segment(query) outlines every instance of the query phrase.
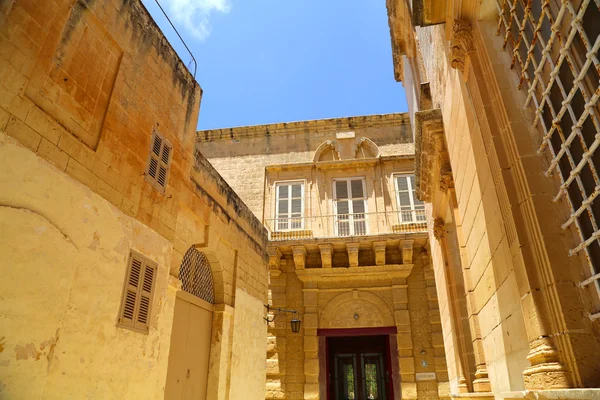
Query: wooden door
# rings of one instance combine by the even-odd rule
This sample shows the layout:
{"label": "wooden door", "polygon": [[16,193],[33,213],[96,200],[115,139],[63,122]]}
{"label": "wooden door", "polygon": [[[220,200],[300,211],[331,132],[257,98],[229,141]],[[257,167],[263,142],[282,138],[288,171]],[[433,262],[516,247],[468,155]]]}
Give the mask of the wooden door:
{"label": "wooden door", "polygon": [[393,389],[389,360],[389,336],[365,336],[363,337],[342,337],[328,338],[327,348],[328,356],[328,399],[333,400],[394,400]]}
{"label": "wooden door", "polygon": [[206,394],[212,325],[212,304],[180,290],[177,295],[175,305],[165,393],[165,400],[202,400],[206,398]]}

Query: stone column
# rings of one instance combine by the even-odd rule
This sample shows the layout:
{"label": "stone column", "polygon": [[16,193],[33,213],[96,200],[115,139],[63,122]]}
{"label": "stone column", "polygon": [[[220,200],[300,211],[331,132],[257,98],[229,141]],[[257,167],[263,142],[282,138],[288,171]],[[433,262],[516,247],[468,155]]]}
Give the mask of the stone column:
{"label": "stone column", "polygon": [[450,271],[450,262],[448,254],[448,247],[446,239],[446,227],[444,221],[439,217],[434,220],[433,232],[434,236],[438,241],[440,245],[445,278],[449,311],[450,315],[450,322],[452,333],[452,339],[454,343],[454,347],[455,363],[457,371],[459,393],[467,393],[469,390],[465,374],[465,367],[463,361],[463,356],[467,351],[457,337],[460,335],[460,327],[456,320],[459,316],[456,309],[456,294],[453,290],[453,284],[452,275]]}
{"label": "stone column", "polygon": [[207,400],[225,400],[229,398],[229,380],[231,369],[232,341],[233,331],[234,308],[224,304],[215,305],[213,313],[213,325],[211,337],[211,342],[209,364],[210,365],[207,383]]}
{"label": "stone column", "polygon": [[402,395],[403,399],[417,399],[417,388],[415,380],[415,373],[410,316],[408,308],[408,286],[405,279],[400,279],[392,285],[392,293],[394,305],[394,315],[397,332],[397,345]]}
{"label": "stone column", "polygon": [[318,326],[318,316],[317,312],[318,302],[318,291],[316,284],[306,282],[303,290],[305,311],[303,323],[304,343],[304,373],[305,377],[304,392],[304,400],[317,400],[320,398],[319,387],[319,378],[320,368],[317,330]]}

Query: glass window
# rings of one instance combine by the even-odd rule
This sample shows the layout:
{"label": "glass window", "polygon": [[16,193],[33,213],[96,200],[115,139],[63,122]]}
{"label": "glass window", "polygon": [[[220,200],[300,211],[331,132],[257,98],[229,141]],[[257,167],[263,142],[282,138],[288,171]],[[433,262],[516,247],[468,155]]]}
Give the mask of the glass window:
{"label": "glass window", "polygon": [[276,184],[276,205],[275,226],[277,231],[296,230],[303,229],[304,225],[304,182],[284,182]]}
{"label": "glass window", "polygon": [[364,178],[350,178],[346,179],[338,179],[334,180],[334,201],[335,223],[336,236],[344,236],[363,235],[367,234],[367,227],[366,216],[367,211],[365,182]]}
{"label": "glass window", "polygon": [[405,223],[420,222],[425,221],[424,203],[416,197],[416,190],[415,179],[414,175],[396,175],[395,178],[396,196],[400,222]]}

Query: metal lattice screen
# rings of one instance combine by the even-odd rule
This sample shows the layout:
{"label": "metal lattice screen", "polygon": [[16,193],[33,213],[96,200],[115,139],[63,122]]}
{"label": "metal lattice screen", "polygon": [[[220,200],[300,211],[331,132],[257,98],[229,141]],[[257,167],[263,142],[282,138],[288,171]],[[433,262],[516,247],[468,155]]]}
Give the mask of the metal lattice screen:
{"label": "metal lattice screen", "polygon": [[181,281],[183,290],[210,303],[214,303],[214,288],[212,274],[210,265],[205,255],[193,247],[190,247],[184,256],[180,269],[179,278]]}
{"label": "metal lattice screen", "polygon": [[600,93],[600,65],[597,52],[600,47],[600,0],[498,0],[499,10],[498,34],[504,35],[504,49],[512,53],[512,67],[521,75],[519,88],[527,91],[526,107],[531,107],[535,112],[534,126],[540,125],[545,133],[538,153],[547,151],[551,160],[546,176],[558,171],[562,184],[553,201],[559,201],[564,195],[571,206],[571,215],[562,225],[563,230],[575,223],[582,241],[570,251],[571,255],[584,252],[592,268],[591,278],[580,284],[584,286],[600,279],[600,199],[596,199],[600,193],[600,133],[600,110],[598,104]]}

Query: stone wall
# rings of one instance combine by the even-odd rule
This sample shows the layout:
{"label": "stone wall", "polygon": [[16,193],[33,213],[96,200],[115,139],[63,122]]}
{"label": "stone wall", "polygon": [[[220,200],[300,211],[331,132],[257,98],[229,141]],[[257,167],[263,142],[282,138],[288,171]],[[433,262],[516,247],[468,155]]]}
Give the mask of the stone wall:
{"label": "stone wall", "polygon": [[[164,394],[174,297],[180,288],[179,269],[184,254],[192,245],[205,254],[211,264],[215,295],[209,395],[222,400],[246,383],[231,377],[232,372],[251,368],[258,383],[248,398],[264,398],[264,339],[249,354],[241,344],[249,336],[266,337],[266,326],[260,317],[267,299],[266,238],[263,226],[203,156],[194,150],[201,89],[139,1],[109,2],[87,1],[8,0],[0,6],[0,112],[2,189],[0,199],[3,229],[2,256],[3,293],[7,293],[0,317],[10,328],[4,335],[0,355],[1,395],[11,397],[40,397],[35,394],[107,397],[161,398]],[[127,265],[125,256],[133,248],[158,263],[157,287],[149,334],[136,333],[116,326]],[[158,131],[173,147],[164,194],[149,183],[145,175],[153,132]],[[235,315],[238,306],[254,319]],[[53,316],[39,318],[48,311]]]}
{"label": "stone wall", "polygon": [[[580,254],[568,258],[569,250],[577,244],[575,229],[560,230],[569,213],[568,204],[552,201],[560,183],[557,177],[543,176],[549,161],[536,151],[541,139],[539,128],[532,126],[532,113],[524,108],[526,93],[519,89],[518,77],[510,68],[512,55],[502,50],[503,38],[496,35],[497,23],[494,0],[473,4],[450,1],[446,8],[451,11],[444,24],[416,28],[408,21],[392,26],[392,39],[411,36],[416,48],[407,48],[403,60],[404,82],[417,97],[411,112],[417,136],[426,139],[416,140],[417,156],[424,176],[422,193],[427,195],[431,245],[452,393],[457,396],[468,391],[499,393],[527,389],[531,390],[594,386],[598,375],[591,359],[598,351],[598,322],[593,322],[585,315],[597,308],[597,294],[593,288],[579,288],[577,283],[589,275],[587,262]],[[434,111],[439,112],[439,120],[423,122]],[[391,1],[400,8],[401,2]]]}
{"label": "stone wall", "polygon": [[328,140],[335,140],[336,132],[354,131],[357,138],[367,137],[377,145],[384,156],[393,155],[410,154],[414,152],[409,120],[405,114],[389,114],[360,117],[354,117],[264,125],[203,131],[199,131],[197,147],[214,166],[259,219],[263,217],[263,207],[265,167],[269,165],[300,163],[310,163],[319,145]]}

